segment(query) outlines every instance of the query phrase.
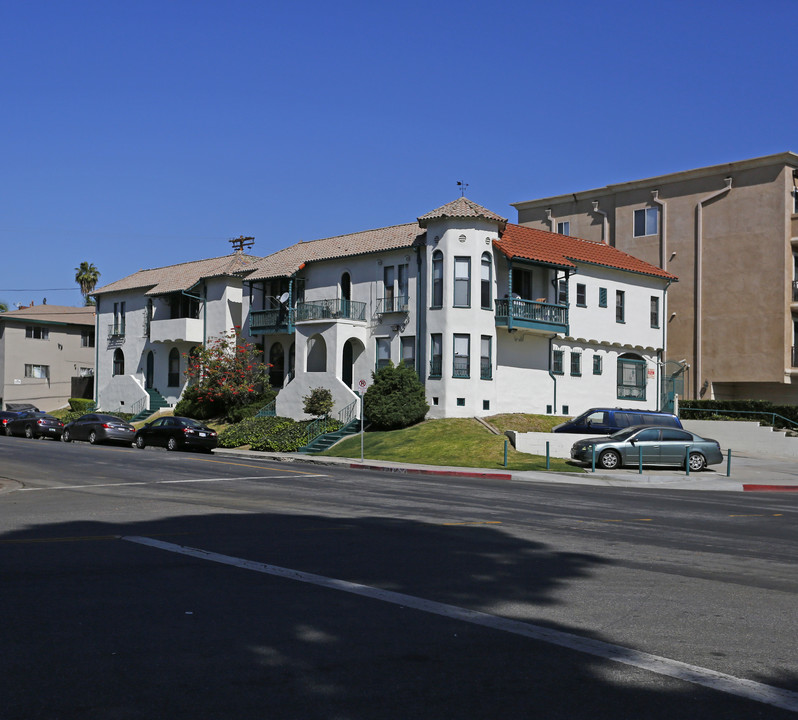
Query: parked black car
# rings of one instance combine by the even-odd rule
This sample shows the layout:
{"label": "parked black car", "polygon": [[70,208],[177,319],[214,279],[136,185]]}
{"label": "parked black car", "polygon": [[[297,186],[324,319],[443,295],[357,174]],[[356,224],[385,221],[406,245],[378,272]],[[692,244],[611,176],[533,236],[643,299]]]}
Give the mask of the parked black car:
{"label": "parked black car", "polygon": [[19,413],[6,424],[6,430],[8,435],[23,435],[28,438],[49,437],[55,439],[60,439],[64,426],[62,422],[56,418],[45,413],[33,411],[25,411]]}
{"label": "parked black car", "polygon": [[104,442],[122,442],[126,444],[132,444],[136,432],[134,427],[129,423],[115,416],[107,414],[90,413],[77,418],[66,425],[63,431],[62,438],[63,442],[70,442],[74,440],[87,440],[92,444]]}
{"label": "parked black car", "polygon": [[183,448],[195,448],[210,452],[217,446],[218,437],[216,432],[199,422],[189,418],[176,416],[159,418],[147,424],[136,432],[134,441],[137,448],[142,449],[149,445],[165,447],[169,450],[175,450]]}
{"label": "parked black car", "polygon": [[7,423],[18,416],[20,412],[14,411],[10,411],[6,410],[4,411],[0,411],[0,434],[4,434],[9,435],[10,433],[7,428]]}

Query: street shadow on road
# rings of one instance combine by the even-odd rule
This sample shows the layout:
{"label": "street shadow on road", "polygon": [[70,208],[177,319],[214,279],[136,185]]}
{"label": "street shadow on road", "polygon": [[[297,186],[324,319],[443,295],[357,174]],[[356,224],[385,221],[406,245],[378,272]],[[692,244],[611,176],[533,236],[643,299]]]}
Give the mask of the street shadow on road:
{"label": "street shadow on road", "polygon": [[[127,542],[127,536],[146,537],[256,562],[385,589],[451,605],[535,621],[533,608],[562,602],[571,581],[588,576],[607,561],[596,555],[561,552],[551,545],[519,538],[496,525],[445,525],[378,517],[337,517],[272,513],[224,513],[169,517],[155,521],[119,524],[85,521],[40,526],[0,536],[0,612],[3,618],[0,711],[2,720],[44,718],[106,720],[137,718],[388,718],[761,718],[796,717],[788,712],[520,636],[352,594]],[[758,681],[795,688],[796,677],[762,678]],[[575,632],[572,627],[550,624],[556,630]]]}

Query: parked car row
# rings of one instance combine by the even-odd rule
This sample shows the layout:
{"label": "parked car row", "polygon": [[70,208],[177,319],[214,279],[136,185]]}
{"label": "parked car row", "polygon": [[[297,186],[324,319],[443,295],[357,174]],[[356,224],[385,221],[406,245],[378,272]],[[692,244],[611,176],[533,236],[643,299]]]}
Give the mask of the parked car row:
{"label": "parked car row", "polygon": [[157,418],[137,430],[128,422],[113,415],[100,413],[88,413],[66,424],[49,414],[37,411],[29,410],[20,412],[0,411],[0,423],[5,434],[36,438],[45,437],[66,442],[87,441],[91,444],[110,443],[132,444],[141,450],[150,445],[164,447],[168,450],[195,449],[210,452],[217,446],[218,436],[214,430],[191,418],[172,416]]}

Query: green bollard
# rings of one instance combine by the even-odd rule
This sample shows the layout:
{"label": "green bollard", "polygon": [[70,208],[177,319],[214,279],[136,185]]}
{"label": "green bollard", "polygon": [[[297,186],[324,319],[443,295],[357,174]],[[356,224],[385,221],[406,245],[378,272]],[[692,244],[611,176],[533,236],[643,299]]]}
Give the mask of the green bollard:
{"label": "green bollard", "polygon": [[731,460],[731,449],[727,449],[727,469],[726,476],[730,478]]}
{"label": "green bollard", "polygon": [[686,476],[690,476],[690,468],[689,464],[690,446],[687,446],[686,449],[685,463],[686,471]]}
{"label": "green bollard", "polygon": [[504,467],[507,467],[508,453],[508,439],[505,439],[504,448]]}
{"label": "green bollard", "polygon": [[643,470],[642,455],[642,446],[639,446],[639,474],[642,474]]}
{"label": "green bollard", "polygon": [[550,443],[548,440],[546,443],[546,469],[550,471]]}
{"label": "green bollard", "polygon": [[596,452],[595,445],[593,445],[592,448],[592,472],[595,473],[596,463]]}

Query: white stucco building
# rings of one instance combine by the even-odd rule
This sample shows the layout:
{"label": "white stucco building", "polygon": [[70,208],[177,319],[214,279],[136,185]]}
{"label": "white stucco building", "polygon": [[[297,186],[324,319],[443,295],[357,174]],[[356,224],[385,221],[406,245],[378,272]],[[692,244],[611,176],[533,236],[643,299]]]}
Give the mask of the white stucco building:
{"label": "white stucco building", "polygon": [[271,380],[278,388],[277,414],[302,419],[303,398],[315,387],[331,389],[337,412],[356,400],[362,383],[371,384],[371,372],[389,361],[411,365],[425,386],[431,417],[471,417],[513,412],[573,414],[592,406],[659,407],[659,370],[665,339],[666,290],[675,276],[605,244],[510,224],[503,218],[463,197],[410,223],[296,244],[261,259],[240,254],[138,272],[98,290],[98,386],[100,406],[108,410],[149,402],[154,387],[173,405],[182,391],[185,352],[236,325],[263,349],[264,359],[272,364]]}

